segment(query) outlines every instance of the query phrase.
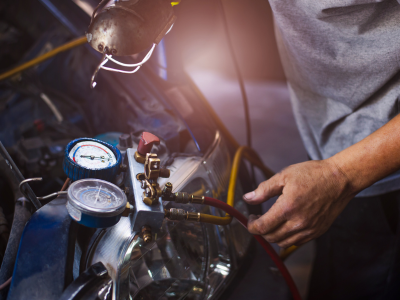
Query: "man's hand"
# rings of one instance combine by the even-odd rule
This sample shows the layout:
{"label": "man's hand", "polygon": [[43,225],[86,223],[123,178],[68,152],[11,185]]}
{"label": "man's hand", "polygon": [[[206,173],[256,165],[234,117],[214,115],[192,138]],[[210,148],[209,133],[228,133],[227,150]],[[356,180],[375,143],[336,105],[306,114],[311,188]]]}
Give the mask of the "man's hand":
{"label": "man's hand", "polygon": [[321,235],[326,231],[356,193],[346,175],[333,161],[329,160],[309,161],[290,166],[266,181],[261,183],[256,190],[247,194],[243,198],[248,204],[259,204],[275,196],[281,195],[268,212],[258,218],[252,214],[249,219],[248,229],[250,233],[261,235],[269,242],[276,243],[281,247],[286,248],[292,245],[300,245]]}

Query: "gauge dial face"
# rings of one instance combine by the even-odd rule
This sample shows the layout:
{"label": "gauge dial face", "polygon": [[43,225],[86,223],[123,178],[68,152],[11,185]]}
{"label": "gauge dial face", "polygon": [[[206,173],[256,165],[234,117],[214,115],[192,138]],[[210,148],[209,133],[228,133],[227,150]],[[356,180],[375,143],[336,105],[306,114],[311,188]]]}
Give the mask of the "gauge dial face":
{"label": "gauge dial face", "polygon": [[78,181],[74,182],[70,187],[68,191],[68,195],[69,199],[76,203],[81,207],[84,207],[89,210],[93,209],[98,212],[109,212],[113,211],[118,210],[126,205],[127,200],[125,195],[121,189],[114,185],[108,182],[102,180],[92,179],[85,179]]}
{"label": "gauge dial face", "polygon": [[88,169],[103,169],[115,165],[117,161],[113,151],[104,145],[100,143],[93,141],[85,141],[79,142],[73,147],[69,153],[69,158],[79,165],[84,167]]}
{"label": "gauge dial face", "polygon": [[93,186],[88,185],[78,188],[73,191],[73,196],[83,204],[90,207],[94,208],[103,209],[107,210],[107,209],[120,207],[124,203],[123,199],[119,197],[116,193],[107,187],[100,185],[95,187]]}

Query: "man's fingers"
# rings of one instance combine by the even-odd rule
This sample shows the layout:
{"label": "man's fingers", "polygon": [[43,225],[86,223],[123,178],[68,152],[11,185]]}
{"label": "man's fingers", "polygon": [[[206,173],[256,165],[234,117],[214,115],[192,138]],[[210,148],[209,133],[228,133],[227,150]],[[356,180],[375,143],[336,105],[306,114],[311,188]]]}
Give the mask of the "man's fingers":
{"label": "man's fingers", "polygon": [[286,218],[284,213],[282,212],[279,204],[275,203],[266,213],[259,218],[253,215],[249,216],[248,228],[249,232],[253,234],[261,235],[265,235],[273,232],[281,225],[286,222]]}
{"label": "man's fingers", "polygon": [[314,237],[311,232],[307,231],[302,231],[278,243],[278,246],[285,249],[293,245],[299,246],[313,239]]}
{"label": "man's fingers", "polygon": [[300,232],[304,231],[306,229],[306,225],[304,222],[300,222],[288,221],[279,227],[274,231],[262,236],[269,242],[272,243],[279,243],[295,235]]}
{"label": "man's fingers", "polygon": [[243,198],[246,202],[253,205],[262,203],[263,202],[271,198],[272,197],[277,196],[281,194],[284,186],[282,178],[280,174],[276,174],[268,180],[261,183],[256,190],[253,191],[244,195]]}

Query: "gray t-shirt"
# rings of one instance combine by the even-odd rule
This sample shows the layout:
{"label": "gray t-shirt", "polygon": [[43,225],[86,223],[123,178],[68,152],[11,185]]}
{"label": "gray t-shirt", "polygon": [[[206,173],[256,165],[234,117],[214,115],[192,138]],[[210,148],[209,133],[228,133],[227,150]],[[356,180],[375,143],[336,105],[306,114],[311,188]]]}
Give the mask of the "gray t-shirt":
{"label": "gray t-shirt", "polygon": [[[282,61],[287,78],[296,122],[308,153],[313,160],[325,159],[358,142],[378,129],[398,114],[400,106],[399,102],[400,88],[400,4],[395,0],[270,0],[275,19],[276,36]],[[358,196],[372,196],[400,189],[400,174],[395,173],[361,192]]]}

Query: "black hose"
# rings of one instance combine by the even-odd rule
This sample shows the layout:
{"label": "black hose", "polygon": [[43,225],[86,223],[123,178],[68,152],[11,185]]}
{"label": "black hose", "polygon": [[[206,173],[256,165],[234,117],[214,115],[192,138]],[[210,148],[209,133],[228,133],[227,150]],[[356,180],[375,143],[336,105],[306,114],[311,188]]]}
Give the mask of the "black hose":
{"label": "black hose", "polygon": [[[14,199],[18,199],[22,195],[19,189],[19,183],[25,179],[16,165],[3,145],[0,140],[0,164],[1,170],[6,175],[5,177],[12,186],[11,186],[13,190],[14,194]],[[24,185],[25,194],[27,194],[31,202],[35,209],[39,209],[42,205],[31,188],[28,183]]]}
{"label": "black hose", "polygon": [[225,31],[229,49],[232,59],[237,76],[238,81],[239,83],[243,101],[245,118],[247,138],[247,146],[251,147],[252,143],[251,126],[249,110],[248,98],[246,93],[245,86],[242,74],[240,70],[239,64],[234,50],[233,43],[229,30],[229,27],[226,14],[222,0],[219,0],[218,2],[220,10],[223,23],[224,31]]}
{"label": "black hose", "polygon": [[[18,249],[21,237],[26,224],[31,216],[31,210],[32,208],[30,202],[26,198],[22,197],[16,201],[13,222],[7,246],[6,250],[0,270],[0,284],[8,280],[12,275],[16,259]],[[6,300],[8,291],[8,287],[7,287],[0,291],[0,300]]]}

